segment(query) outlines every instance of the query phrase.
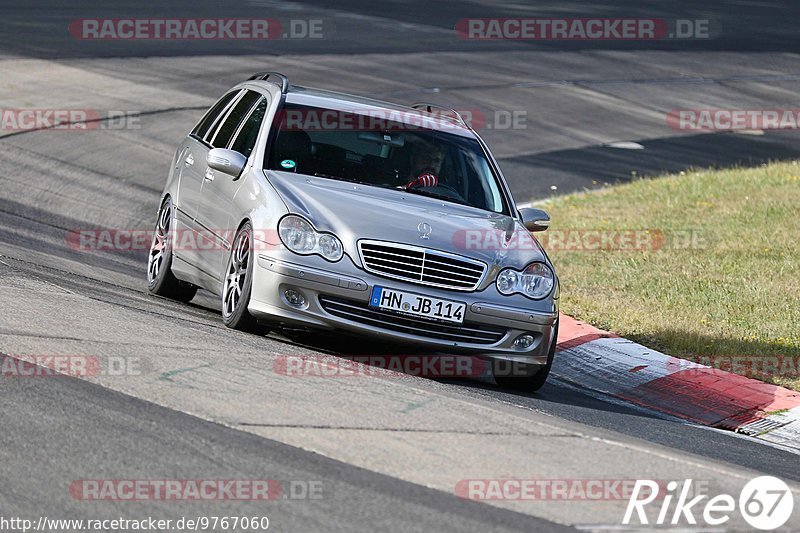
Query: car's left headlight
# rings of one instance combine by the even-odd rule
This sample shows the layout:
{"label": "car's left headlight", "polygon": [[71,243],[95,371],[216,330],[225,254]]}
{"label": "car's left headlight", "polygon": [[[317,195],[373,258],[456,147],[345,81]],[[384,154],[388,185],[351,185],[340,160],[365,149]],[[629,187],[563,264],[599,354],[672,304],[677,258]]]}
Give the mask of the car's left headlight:
{"label": "car's left headlight", "polygon": [[547,264],[537,262],[529,264],[522,272],[511,268],[507,268],[501,271],[497,276],[496,283],[497,290],[502,294],[509,295],[516,293],[520,293],[533,299],[542,299],[548,296],[552,291],[555,284],[555,277],[551,268]]}
{"label": "car's left headlight", "polygon": [[292,252],[302,255],[308,255],[317,254],[329,261],[335,262],[341,259],[343,255],[343,246],[341,242],[335,235],[316,231],[312,224],[304,218],[296,215],[287,215],[281,219],[278,225],[279,235],[282,242]]}

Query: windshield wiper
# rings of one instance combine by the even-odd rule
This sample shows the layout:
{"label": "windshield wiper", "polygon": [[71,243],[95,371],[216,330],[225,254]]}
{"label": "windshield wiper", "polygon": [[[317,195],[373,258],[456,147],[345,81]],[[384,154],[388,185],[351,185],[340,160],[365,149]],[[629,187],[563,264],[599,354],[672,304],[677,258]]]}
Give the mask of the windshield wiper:
{"label": "windshield wiper", "polygon": [[399,190],[406,192],[424,196],[437,199],[448,201],[462,205],[470,206],[472,205],[464,200],[445,195],[435,193],[418,188],[399,188]]}
{"label": "windshield wiper", "polygon": [[462,205],[471,206],[468,202],[451,196],[443,195],[417,188],[413,188],[407,189],[402,186],[398,187],[384,184],[378,184],[365,182],[352,178],[341,176],[337,176],[321,173],[314,173],[314,176],[323,178],[364,185],[401,191],[441,200],[448,201]]}
{"label": "windshield wiper", "polygon": [[341,176],[337,176],[321,173],[314,173],[314,176],[329,179],[351,183],[367,185],[372,185],[370,184],[353,178],[349,178]]}

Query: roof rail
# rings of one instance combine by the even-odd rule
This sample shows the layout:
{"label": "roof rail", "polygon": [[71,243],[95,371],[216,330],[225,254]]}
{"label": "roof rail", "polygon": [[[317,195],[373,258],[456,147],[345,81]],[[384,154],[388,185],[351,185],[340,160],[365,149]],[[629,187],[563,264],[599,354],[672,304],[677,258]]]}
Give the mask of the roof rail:
{"label": "roof rail", "polygon": [[437,104],[429,103],[415,103],[410,106],[411,108],[424,111],[428,113],[433,113],[435,110],[444,111],[451,114],[449,115],[444,115],[454,120],[468,129],[472,129],[460,113],[453,108]]}
{"label": "roof rail", "polygon": [[277,83],[281,88],[281,93],[285,95],[288,91],[289,86],[289,82],[288,78],[284,75],[280,73],[268,71],[259,72],[248,78],[248,81],[256,80],[271,81],[276,81],[268,78],[277,78],[281,83]]}

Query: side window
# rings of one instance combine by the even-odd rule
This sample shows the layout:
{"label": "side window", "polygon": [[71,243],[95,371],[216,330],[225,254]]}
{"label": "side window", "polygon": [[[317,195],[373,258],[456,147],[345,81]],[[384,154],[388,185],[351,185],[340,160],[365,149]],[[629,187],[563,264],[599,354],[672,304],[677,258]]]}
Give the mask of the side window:
{"label": "side window", "polygon": [[250,115],[244,122],[232,145],[232,149],[248,157],[252,154],[262,122],[267,109],[267,99],[263,97]]}
{"label": "side window", "polygon": [[218,130],[211,143],[215,148],[226,148],[237,130],[239,125],[247,114],[253,107],[256,102],[260,97],[259,93],[252,91],[248,91],[233,107]]}
{"label": "side window", "polygon": [[212,127],[224,113],[227,107],[238,93],[240,91],[233,91],[222,97],[205,115],[192,131],[192,134],[202,139],[205,139],[209,131],[213,131]]}

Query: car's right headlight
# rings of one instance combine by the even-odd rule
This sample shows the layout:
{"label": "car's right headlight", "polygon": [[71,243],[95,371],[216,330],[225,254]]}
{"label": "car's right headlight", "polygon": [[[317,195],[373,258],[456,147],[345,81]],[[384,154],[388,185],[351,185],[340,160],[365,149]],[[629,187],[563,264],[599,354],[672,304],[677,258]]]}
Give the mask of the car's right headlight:
{"label": "car's right headlight", "polygon": [[528,265],[524,270],[520,271],[510,268],[502,270],[498,275],[496,281],[497,290],[502,294],[509,295],[516,293],[520,293],[533,299],[543,299],[551,293],[555,284],[555,277],[551,268],[544,263],[536,262]]}
{"label": "car's right headlight", "polygon": [[295,215],[287,215],[281,219],[278,225],[279,235],[282,242],[290,251],[302,255],[308,255],[317,254],[329,261],[335,262],[341,259],[343,255],[343,246],[341,242],[334,234],[317,232],[310,222],[302,217]]}

